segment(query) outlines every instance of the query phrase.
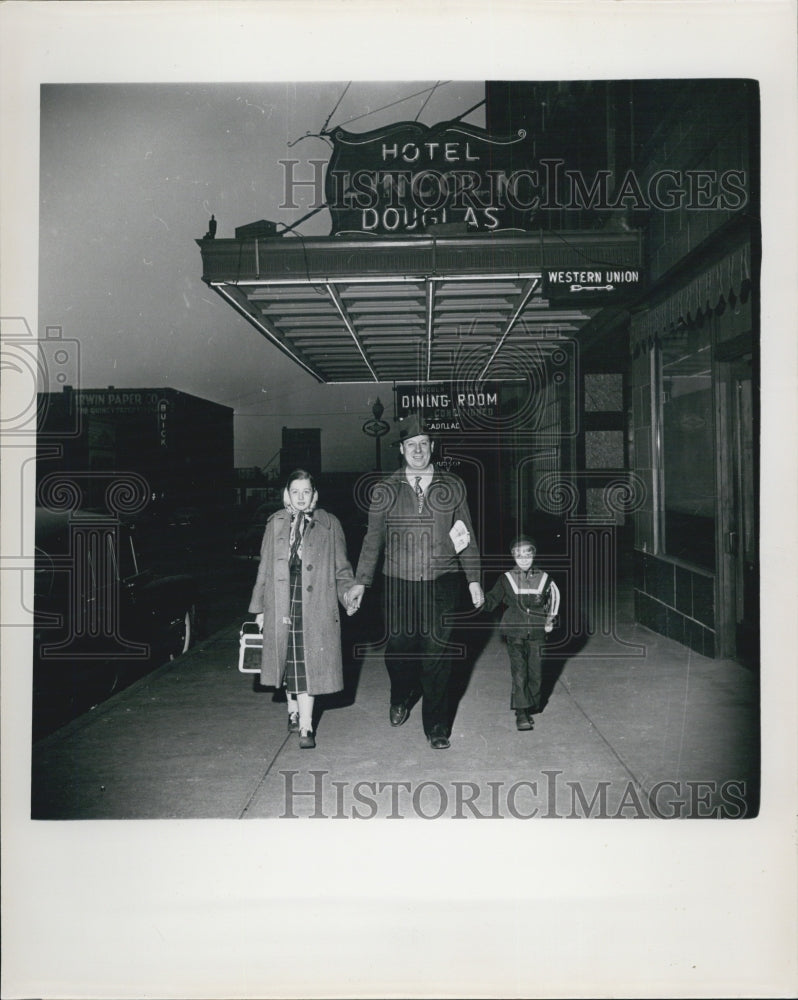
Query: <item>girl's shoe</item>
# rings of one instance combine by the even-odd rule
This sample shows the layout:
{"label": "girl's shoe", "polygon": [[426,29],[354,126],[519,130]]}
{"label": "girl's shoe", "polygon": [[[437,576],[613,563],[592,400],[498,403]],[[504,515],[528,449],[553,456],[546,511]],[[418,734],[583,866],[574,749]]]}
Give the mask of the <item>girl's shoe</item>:
{"label": "girl's shoe", "polygon": [[311,749],[316,747],[316,741],[313,732],[309,730],[300,731],[299,747],[303,749]]}
{"label": "girl's shoe", "polygon": [[526,709],[518,709],[516,712],[516,728],[520,731],[528,731],[533,729],[534,725],[533,721]]}
{"label": "girl's shoe", "polygon": [[299,733],[299,716],[298,712],[291,712],[288,716],[288,721],[287,728],[289,733]]}

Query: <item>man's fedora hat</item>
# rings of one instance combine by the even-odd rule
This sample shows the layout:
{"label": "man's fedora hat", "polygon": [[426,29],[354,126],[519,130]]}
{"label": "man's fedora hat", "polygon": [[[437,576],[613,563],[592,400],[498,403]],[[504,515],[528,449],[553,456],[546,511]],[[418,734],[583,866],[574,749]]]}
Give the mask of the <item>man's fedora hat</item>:
{"label": "man's fedora hat", "polygon": [[407,439],[422,435],[428,435],[429,432],[425,422],[417,413],[412,413],[405,419],[401,421],[399,432],[399,442],[400,444]]}

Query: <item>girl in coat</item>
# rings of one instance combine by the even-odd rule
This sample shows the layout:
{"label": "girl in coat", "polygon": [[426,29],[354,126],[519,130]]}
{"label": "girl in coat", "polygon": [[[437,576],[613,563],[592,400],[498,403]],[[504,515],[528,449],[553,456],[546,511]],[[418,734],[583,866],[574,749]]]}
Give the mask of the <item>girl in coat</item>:
{"label": "girl in coat", "polygon": [[299,732],[301,748],[315,748],[313,726],[314,696],[339,691],[343,688],[343,677],[338,600],[351,615],[357,609],[348,607],[345,597],[354,580],[340,523],[335,516],[317,507],[318,496],[311,474],[299,468],[289,476],[283,495],[285,509],[270,516],[265,529],[258,572],[249,607],[263,633],[261,684],[286,688],[289,732]]}

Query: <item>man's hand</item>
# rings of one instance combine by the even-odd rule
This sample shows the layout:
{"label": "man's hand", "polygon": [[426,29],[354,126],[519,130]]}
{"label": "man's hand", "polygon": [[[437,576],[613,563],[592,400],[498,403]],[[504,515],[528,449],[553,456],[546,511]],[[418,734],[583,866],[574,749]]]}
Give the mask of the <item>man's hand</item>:
{"label": "man's hand", "polygon": [[347,612],[350,616],[359,610],[365,589],[365,585],[356,583],[344,594],[344,602],[346,606]]}
{"label": "man's hand", "polygon": [[483,605],[485,600],[483,591],[480,584],[476,582],[469,583],[469,589],[472,601],[475,608],[479,608]]}
{"label": "man's hand", "polygon": [[263,631],[264,615],[263,611],[262,613],[257,613],[255,617],[255,621],[258,627],[261,632]]}
{"label": "man's hand", "polygon": [[550,615],[546,619],[544,630],[547,634],[553,630],[555,622],[555,617]]}

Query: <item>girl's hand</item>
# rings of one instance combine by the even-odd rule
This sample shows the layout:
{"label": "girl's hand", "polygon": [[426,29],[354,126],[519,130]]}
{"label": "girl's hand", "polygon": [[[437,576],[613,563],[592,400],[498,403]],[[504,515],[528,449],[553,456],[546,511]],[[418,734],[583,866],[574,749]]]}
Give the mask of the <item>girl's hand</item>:
{"label": "girl's hand", "polygon": [[351,616],[359,610],[361,604],[365,589],[364,585],[356,583],[345,592],[344,601],[348,615]]}

